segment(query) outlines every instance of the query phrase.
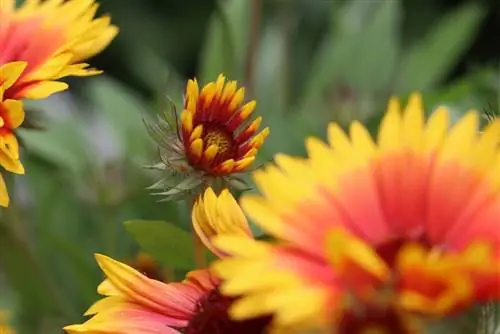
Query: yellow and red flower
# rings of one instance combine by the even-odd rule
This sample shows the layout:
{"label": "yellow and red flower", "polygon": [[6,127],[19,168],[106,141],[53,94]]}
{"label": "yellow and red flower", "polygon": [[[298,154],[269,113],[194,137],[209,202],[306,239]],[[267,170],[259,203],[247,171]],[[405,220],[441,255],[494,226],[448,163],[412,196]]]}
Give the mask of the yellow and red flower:
{"label": "yellow and red flower", "polygon": [[[336,123],[328,127],[329,146],[314,137],[307,140],[308,160],[276,155],[276,165],[255,173],[255,181],[264,196],[248,195],[243,198],[241,204],[250,217],[261,227],[279,240],[274,244],[233,236],[218,236],[214,242],[217,248],[231,255],[215,264],[213,269],[224,281],[220,289],[225,295],[244,296],[234,303],[230,312],[236,321],[274,313],[276,325],[297,329],[318,328],[335,333],[363,333],[372,327],[353,326],[352,321],[393,333],[396,314],[399,323],[408,324],[410,318],[438,318],[457,313],[476,303],[500,300],[500,122],[496,120],[479,134],[479,114],[471,111],[449,130],[449,112],[440,106],[426,123],[420,94],[413,94],[403,113],[397,99],[391,99],[375,142],[359,122],[352,123],[347,136]],[[398,333],[420,333],[414,326],[404,325]]]}
{"label": "yellow and red flower", "polygon": [[262,145],[269,132],[268,127],[256,134],[263,118],[258,117],[249,124],[244,126],[256,106],[256,101],[251,101],[243,105],[244,95],[244,88],[237,89],[237,83],[233,81],[225,83],[224,75],[219,75],[216,81],[205,85],[200,91],[196,79],[188,81],[185,98],[184,109],[181,114],[181,139],[190,165],[212,176],[225,175],[236,173],[246,170],[254,161],[258,150]]}
{"label": "yellow and red flower", "polygon": [[19,8],[15,8],[15,0],[1,0],[0,5],[0,65],[20,61],[24,61],[28,64],[17,81],[5,91],[5,96],[10,99],[33,98],[44,98],[52,94],[66,89],[68,85],[57,80],[69,76],[88,76],[102,73],[81,62],[100,52],[111,42],[118,32],[117,27],[110,24],[110,19],[107,15],[100,18],[94,18],[98,5],[94,0],[26,0]]}
{"label": "yellow and red flower", "polygon": [[[160,123],[149,126],[150,133],[160,145],[162,162],[157,168],[176,175],[181,174],[187,176],[182,186],[173,185],[165,186],[164,182],[160,182],[151,189],[169,189],[159,195],[169,196],[178,195],[178,189],[191,190],[201,186],[214,185],[214,180],[224,180],[224,187],[232,187],[243,182],[234,178],[236,174],[247,171],[256,158],[256,155],[269,133],[269,127],[257,132],[263,119],[259,116],[250,122],[250,117],[256,106],[256,101],[251,101],[244,104],[244,88],[238,88],[236,81],[227,81],[221,73],[215,82],[208,83],[200,90],[196,79],[189,80],[186,88],[184,100],[184,108],[180,115],[180,124],[160,120]],[[170,173],[167,178],[171,179]]]}
{"label": "yellow and red flower", "polygon": [[[188,274],[185,280],[179,283],[164,283],[147,277],[129,266],[102,255],[95,256],[107,278],[98,289],[99,293],[108,297],[99,301],[88,310],[86,315],[95,315],[83,324],[67,326],[65,330],[70,334],[79,333],[95,334],[108,333],[135,334],[158,333],[209,334],[226,333],[255,333],[265,328],[271,319],[266,317],[240,322],[234,322],[229,318],[227,310],[235,298],[223,296],[219,291],[220,279],[207,269],[197,270]],[[197,200],[193,213],[193,223],[201,233],[200,237],[210,248],[214,249],[210,244],[213,237],[219,234],[247,233],[246,238],[252,238],[246,220],[237,203],[226,190],[217,197],[210,187],[204,195]]]}
{"label": "yellow and red flower", "polygon": [[[16,62],[0,66],[0,165],[5,169],[10,172],[18,174],[24,174],[24,168],[19,159],[19,144],[13,130],[17,128],[22,124],[25,115],[21,101],[9,99],[5,99],[4,93],[12,86],[26,66],[25,62]],[[0,206],[8,206],[9,202],[9,198],[6,185],[0,173]]]}

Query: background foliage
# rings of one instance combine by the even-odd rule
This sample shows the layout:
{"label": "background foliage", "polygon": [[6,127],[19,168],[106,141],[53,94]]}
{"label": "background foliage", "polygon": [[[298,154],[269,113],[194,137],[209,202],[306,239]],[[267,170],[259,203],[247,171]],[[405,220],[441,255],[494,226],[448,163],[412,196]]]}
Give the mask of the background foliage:
{"label": "background foliage", "polygon": [[105,70],[106,74],[98,77],[71,81],[71,91],[54,96],[47,100],[29,104],[31,121],[44,130],[23,129],[20,134],[25,146],[23,154],[27,175],[9,179],[13,200],[10,208],[0,212],[0,306],[13,311],[13,321],[20,333],[59,333],[62,325],[81,321],[83,312],[97,298],[96,287],[102,278],[91,254],[99,252],[127,261],[135,257],[140,246],[178,276],[194,265],[189,233],[189,216],[185,203],[159,203],[145,190],[157,177],[142,167],[157,160],[155,148],[142,123],[168,107],[167,96],[180,105],[184,80],[195,75],[204,83],[215,78],[219,71],[245,84],[250,95],[258,100],[258,112],[271,128],[271,135],[260,155],[261,162],[269,161],[277,151],[300,155],[304,153],[303,140],[308,135],[324,136],[325,122],[336,121],[346,124],[354,118],[367,122],[373,131],[390,94],[398,94],[404,98],[415,88],[424,92],[429,111],[438,103],[449,105],[457,117],[470,107],[498,110],[500,77],[499,56],[500,6],[497,1],[379,0],[328,1],[324,0],[228,0],[224,1],[128,0],[101,0],[101,11],[110,13],[122,31],[110,48],[93,60],[93,64]]}

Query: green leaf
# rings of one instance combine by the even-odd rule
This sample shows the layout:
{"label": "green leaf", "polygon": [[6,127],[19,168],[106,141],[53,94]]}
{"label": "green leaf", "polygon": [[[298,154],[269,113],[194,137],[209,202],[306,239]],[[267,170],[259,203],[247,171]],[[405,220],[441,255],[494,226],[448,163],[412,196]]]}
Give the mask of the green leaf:
{"label": "green leaf", "polygon": [[195,260],[193,246],[193,239],[189,233],[170,223],[162,221],[132,220],[124,223],[126,229],[135,239],[144,250],[164,265],[170,267],[189,270],[194,268]]}
{"label": "green leaf", "polygon": [[232,79],[242,80],[247,45],[245,44],[248,39],[248,34],[250,5],[250,1],[246,0],[228,0],[226,1],[220,1],[211,19],[201,55],[200,74],[200,78],[202,82],[214,81],[219,73],[223,73]]}
{"label": "green leaf", "polygon": [[406,52],[401,63],[398,76],[396,82],[396,88],[399,94],[405,94],[412,90],[423,90],[432,88],[442,80],[456,64],[464,53],[472,43],[479,25],[485,13],[485,9],[476,3],[470,2],[465,5],[449,13],[442,18],[425,38]]}

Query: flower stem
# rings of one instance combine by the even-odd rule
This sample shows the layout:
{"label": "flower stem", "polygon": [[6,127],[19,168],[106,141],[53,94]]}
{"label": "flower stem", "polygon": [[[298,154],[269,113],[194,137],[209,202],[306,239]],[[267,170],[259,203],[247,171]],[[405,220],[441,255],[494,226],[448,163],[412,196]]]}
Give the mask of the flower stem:
{"label": "flower stem", "polygon": [[[201,240],[195,230],[192,222],[191,221],[191,226],[193,242],[193,246],[196,266],[199,269],[206,268],[207,264],[205,256],[205,248]],[[190,198],[191,199],[187,202],[188,204],[188,208],[190,215],[191,213],[196,200],[197,196],[194,196]]]}

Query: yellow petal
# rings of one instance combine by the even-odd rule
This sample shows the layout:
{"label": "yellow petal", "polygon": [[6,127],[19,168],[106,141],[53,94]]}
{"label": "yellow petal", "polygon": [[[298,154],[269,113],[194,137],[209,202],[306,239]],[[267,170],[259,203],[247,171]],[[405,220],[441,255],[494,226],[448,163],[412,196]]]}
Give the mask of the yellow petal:
{"label": "yellow petal", "polygon": [[197,139],[193,141],[190,146],[190,151],[193,156],[197,159],[200,159],[202,155],[203,145],[203,140],[201,139]]}
{"label": "yellow petal", "polygon": [[4,103],[5,108],[6,106],[8,116],[9,118],[10,124],[13,128],[17,128],[23,123],[25,116],[25,114],[22,101],[14,100],[8,100],[4,101]]}
{"label": "yellow petal", "polygon": [[181,122],[183,130],[188,133],[191,133],[193,129],[193,115],[191,111],[186,109],[182,111],[181,116]]}
{"label": "yellow petal", "polygon": [[68,88],[68,84],[62,82],[54,81],[42,81],[26,88],[22,95],[24,98],[33,99],[43,99],[55,93],[63,91]]}
{"label": "yellow petal", "polygon": [[1,174],[0,175],[0,206],[5,207],[7,207],[9,204],[9,197],[6,185],[4,180]]}
{"label": "yellow petal", "polygon": [[201,137],[201,136],[203,132],[203,125],[199,124],[201,125],[196,126],[196,127],[192,132],[190,136],[190,137],[189,141],[191,142]]}
{"label": "yellow petal", "polygon": [[27,67],[27,62],[23,61],[19,61],[15,62],[11,62],[0,66],[0,82],[3,82],[2,87],[6,89],[10,88],[18,79]]}
{"label": "yellow petal", "polygon": [[203,155],[203,159],[206,161],[212,161],[218,152],[218,147],[216,144],[212,144],[206,149]]}

